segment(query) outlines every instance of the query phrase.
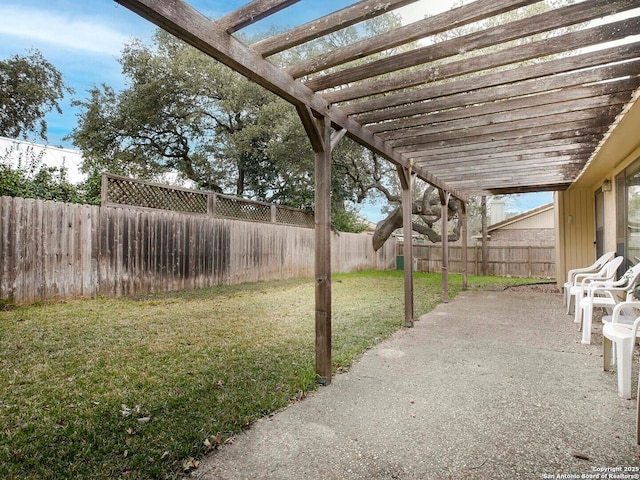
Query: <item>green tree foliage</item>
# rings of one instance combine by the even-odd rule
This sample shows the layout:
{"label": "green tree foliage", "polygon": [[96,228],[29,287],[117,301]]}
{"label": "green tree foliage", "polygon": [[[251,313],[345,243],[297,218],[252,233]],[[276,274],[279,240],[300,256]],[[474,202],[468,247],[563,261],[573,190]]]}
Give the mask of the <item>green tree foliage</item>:
{"label": "green tree foliage", "polygon": [[54,200],[73,203],[85,203],[86,199],[82,187],[70,183],[65,169],[43,165],[41,155],[36,155],[31,148],[20,156],[17,167],[12,167],[7,160],[11,152],[7,152],[4,157],[0,159],[0,196],[8,196],[49,200]]}
{"label": "green tree foliage", "polygon": [[0,62],[0,135],[15,138],[25,137],[30,134],[34,134],[46,141],[47,137],[47,124],[44,118],[46,114],[53,110],[62,113],[59,103],[66,93],[72,93],[71,89],[67,88],[63,82],[61,73],[36,50],[26,56],[16,55]]}
{"label": "green tree foliage", "polygon": [[105,85],[93,88],[88,99],[76,102],[81,108],[78,126],[69,137],[83,152],[86,162],[83,167],[87,173],[99,174],[105,171],[143,178],[153,178],[168,171],[177,171],[186,179],[192,180],[200,188],[301,207],[312,205],[312,180],[313,156],[295,111],[290,105],[203,54],[159,30],[150,47],[136,40],[124,50],[121,62],[129,86],[120,93]]}
{"label": "green tree foliage", "polygon": [[357,211],[352,207],[345,207],[347,208],[334,210],[332,217],[332,228],[339,232],[345,232],[360,233],[366,231],[367,225],[363,219],[359,217]]}

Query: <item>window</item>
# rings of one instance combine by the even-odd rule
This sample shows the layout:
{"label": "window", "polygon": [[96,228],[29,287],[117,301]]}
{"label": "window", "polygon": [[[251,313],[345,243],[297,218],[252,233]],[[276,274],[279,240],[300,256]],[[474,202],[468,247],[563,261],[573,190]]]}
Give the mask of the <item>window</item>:
{"label": "window", "polygon": [[626,257],[622,267],[624,270],[640,261],[640,158],[630,166],[616,177],[616,182],[617,200],[616,198],[617,216],[617,254]]}
{"label": "window", "polygon": [[604,229],[605,225],[604,216],[604,194],[602,189],[598,189],[595,194],[595,215],[596,237],[596,258],[602,256],[604,252]]}

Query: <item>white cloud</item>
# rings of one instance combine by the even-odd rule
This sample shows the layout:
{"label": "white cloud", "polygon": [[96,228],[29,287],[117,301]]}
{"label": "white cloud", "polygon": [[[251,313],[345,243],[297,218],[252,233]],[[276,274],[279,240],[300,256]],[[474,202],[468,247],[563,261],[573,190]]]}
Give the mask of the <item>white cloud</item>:
{"label": "white cloud", "polygon": [[80,17],[76,18],[70,15],[64,15],[58,12],[16,6],[0,5],[0,34],[16,37],[34,42],[50,44],[72,50],[105,55],[119,55],[125,42],[129,40],[129,36],[118,31],[113,28],[90,17]]}

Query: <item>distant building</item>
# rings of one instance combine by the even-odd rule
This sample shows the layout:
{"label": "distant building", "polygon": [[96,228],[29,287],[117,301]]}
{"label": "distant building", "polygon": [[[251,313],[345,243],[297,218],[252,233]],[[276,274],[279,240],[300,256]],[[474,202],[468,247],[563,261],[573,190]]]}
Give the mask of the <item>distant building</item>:
{"label": "distant building", "polygon": [[535,246],[553,246],[555,243],[555,234],[554,203],[549,203],[493,224],[488,226],[487,229],[491,244],[501,244]]}
{"label": "distant building", "polygon": [[489,216],[488,221],[494,224],[504,221],[506,217],[505,207],[505,203],[504,199],[500,198],[496,198],[491,201],[489,208]]}
{"label": "distant building", "polygon": [[0,163],[4,163],[16,168],[29,169],[34,160],[40,163],[35,167],[37,168],[41,165],[66,169],[68,179],[70,183],[77,184],[85,180],[86,176],[80,170],[83,161],[82,154],[78,151],[64,148],[38,144],[32,142],[4,137],[0,137]]}

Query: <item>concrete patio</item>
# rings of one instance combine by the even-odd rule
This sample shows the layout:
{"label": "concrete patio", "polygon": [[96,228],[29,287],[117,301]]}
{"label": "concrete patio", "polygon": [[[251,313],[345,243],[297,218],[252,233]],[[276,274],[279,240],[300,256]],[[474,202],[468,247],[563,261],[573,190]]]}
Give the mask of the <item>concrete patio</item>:
{"label": "concrete patio", "polygon": [[[349,372],[335,376],[332,384],[269,418],[261,420],[248,431],[204,460],[195,474],[200,479],[232,480],[245,479],[387,479],[640,478],[640,449],[635,440],[636,402],[617,397],[615,372],[602,372],[602,337],[596,334],[592,345],[581,345],[578,328],[565,313],[561,294],[526,291],[466,292],[422,317],[413,329],[404,330],[367,353]],[[634,390],[637,382],[637,361],[634,365]]]}

